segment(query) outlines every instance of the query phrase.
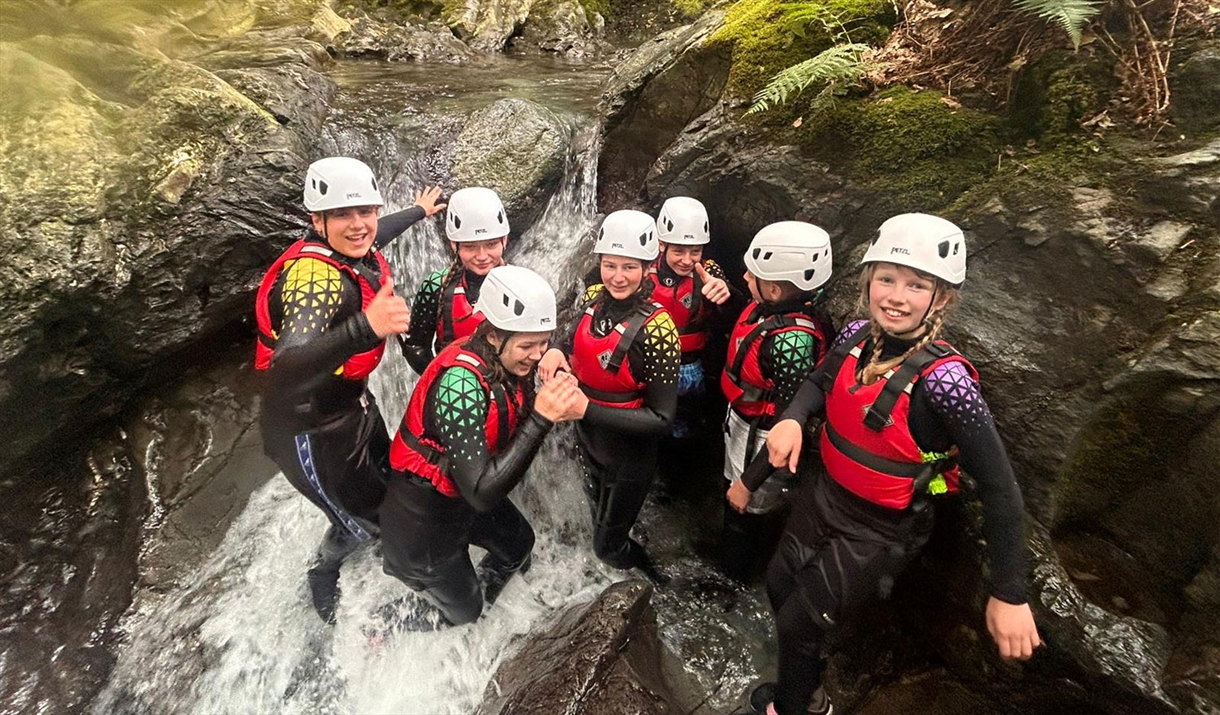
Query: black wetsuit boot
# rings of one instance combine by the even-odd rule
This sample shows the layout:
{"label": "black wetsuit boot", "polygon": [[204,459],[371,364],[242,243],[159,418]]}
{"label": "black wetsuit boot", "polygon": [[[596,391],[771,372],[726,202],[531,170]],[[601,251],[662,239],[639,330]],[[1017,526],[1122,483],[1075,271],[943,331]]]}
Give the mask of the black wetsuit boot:
{"label": "black wetsuit boot", "polygon": [[335,608],[339,594],[338,581],[342,562],[364,541],[343,528],[332,524],[323,539],[307,573],[307,579],[313,605],[319,616],[327,623],[335,623]]}

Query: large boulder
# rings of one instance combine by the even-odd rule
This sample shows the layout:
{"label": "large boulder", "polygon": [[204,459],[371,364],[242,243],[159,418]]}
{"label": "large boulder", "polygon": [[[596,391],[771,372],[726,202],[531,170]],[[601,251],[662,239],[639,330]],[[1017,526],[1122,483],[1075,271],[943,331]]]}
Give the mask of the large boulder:
{"label": "large boulder", "polygon": [[519,33],[530,13],[535,0],[465,0],[461,3],[445,9],[447,21],[456,34],[471,47],[481,52],[498,52],[503,50],[511,37]]}
{"label": "large boulder", "polygon": [[0,269],[0,302],[11,316],[0,329],[0,420],[11,427],[0,451],[0,465],[7,471],[50,440],[60,444],[121,410],[137,386],[161,379],[178,368],[176,357],[228,330],[249,312],[251,291],[265,267],[300,228],[290,217],[300,211],[296,180],[311,155],[332,85],[318,70],[329,59],[323,47],[342,26],[331,12],[308,0],[270,10],[261,3],[188,3],[175,14],[131,17],[119,2],[77,16],[63,20],[84,25],[79,31],[56,38],[24,26],[8,32],[0,56],[1,125],[0,242],[8,258]]}
{"label": "large boulder", "polygon": [[572,129],[548,109],[532,101],[521,99],[504,99],[471,114],[457,137],[453,157],[452,176],[457,186],[484,186],[496,191],[505,205],[515,235],[527,228],[541,212],[562,178],[572,139]]}
{"label": "large boulder", "polygon": [[439,21],[384,21],[362,13],[357,13],[350,19],[352,31],[336,39],[336,50],[349,57],[373,58],[396,61],[444,62],[454,64],[460,64],[470,59],[474,54],[470,47],[455,36],[449,28]]}
{"label": "large boulder", "polygon": [[487,687],[477,715],[522,715],[577,711],[585,713],[636,713],[643,715],[690,713],[697,709],[699,701],[681,678],[681,667],[665,649],[658,637],[655,615],[650,605],[652,589],[646,582],[636,580],[614,583],[591,604],[580,604],[567,608],[546,632],[530,636],[518,653],[500,666]]}
{"label": "large boulder", "polygon": [[598,54],[609,50],[610,46],[603,40],[605,21],[601,14],[590,10],[577,0],[543,0],[534,4],[521,34],[511,40],[511,46],[515,49],[533,49],[575,58]]}

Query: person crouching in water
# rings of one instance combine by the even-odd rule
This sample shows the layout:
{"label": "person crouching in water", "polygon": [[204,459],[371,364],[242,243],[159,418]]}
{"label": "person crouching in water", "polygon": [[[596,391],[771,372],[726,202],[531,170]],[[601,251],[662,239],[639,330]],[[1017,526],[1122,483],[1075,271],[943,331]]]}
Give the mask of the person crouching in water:
{"label": "person crouching in water", "polygon": [[783,221],[764,227],[754,238],[743,259],[747,268],[744,279],[754,300],[742,312],[731,334],[727,359],[720,385],[730,403],[726,418],[724,476],[731,483],[726,495],[721,550],[728,575],[744,583],[758,577],[775,550],[788,512],[788,494],[795,476],[786,469],[772,469],[762,453],[770,428],[824,354],[833,331],[824,304],[823,286],[833,273],[830,237],[823,229],[805,222]]}
{"label": "person crouching in water", "polygon": [[652,285],[646,275],[647,267],[658,255],[654,219],[640,211],[620,210],[606,216],[594,246],[603,284],[591,286],[586,295],[586,307],[570,344],[571,366],[560,349],[549,350],[539,369],[544,381],[554,380],[562,369],[573,372],[590,403],[576,427],[586,495],[591,508],[594,552],[600,560],[617,569],[638,568],[653,581],[664,581],[643,546],[629,536],[655,475],[658,439],[671,430],[676,404],[680,348],[678,334],[668,313],[649,298]]}
{"label": "person crouching in water", "polygon": [[[547,349],[556,318],[555,299],[552,289],[540,275],[520,266],[500,266],[488,272],[476,309],[485,319],[472,336],[452,343],[428,366],[412,393],[405,416],[391,446],[390,461],[393,470],[381,510],[383,569],[435,604],[448,625],[472,623],[494,601],[512,574],[528,567],[534,540],[533,529],[507,495],[522,479],[553,424],[582,415],[587,400],[571,377],[550,380],[534,395],[534,369]],[[468,551],[472,544],[488,551],[475,571]]]}
{"label": "person crouching in water", "polygon": [[260,418],[265,453],[275,461],[291,485],[325,513],[331,524],[310,565],[307,578],[313,606],[323,621],[334,622],[341,564],[351,552],[376,536],[377,509],[383,497],[390,437],[366,380],[383,357],[386,337],[407,331],[410,316],[404,298],[394,295],[390,267],[379,250],[415,222],[445,207],[436,203],[440,190],[429,187],[416,194],[413,207],[381,217],[379,211],[384,202],[370,167],[351,157],[331,157],[315,161],[307,170],[303,195],[305,208],[311,213],[311,227],[304,237],[285,251],[265,274],[256,297],[257,342],[255,368],[267,374]]}
{"label": "person crouching in water", "polygon": [[455,340],[471,336],[486,316],[474,310],[484,279],[494,267],[504,265],[503,253],[507,245],[510,229],[508,218],[500,198],[493,190],[481,187],[470,187],[456,191],[449,200],[445,223],[446,236],[454,256],[451,266],[428,274],[416,294],[411,311],[411,325],[402,342],[403,354],[414,371],[421,376],[437,353]]}
{"label": "person crouching in water", "polygon": [[704,260],[704,249],[710,241],[709,221],[706,209],[697,199],[679,196],[666,199],[656,220],[660,256],[649,270],[649,278],[654,285],[651,298],[669,312],[678,332],[681,350],[678,384],[678,402],[671,432],[662,442],[659,455],[663,481],[670,490],[694,495],[698,491],[697,467],[708,452],[702,438],[706,431],[704,413],[708,407],[704,353],[708,343],[709,332],[723,324],[721,310],[734,294],[725,279],[723,269],[711,259]]}
{"label": "person crouching in water", "polygon": [[1028,556],[1022,532],[1022,496],[971,362],[938,337],[947,311],[957,302],[967,263],[964,233],[949,221],[926,214],[902,214],[886,221],[864,256],[859,299],[870,320],[851,323],[772,430],[767,441],[771,465],[795,470],[802,446],[803,426],[809,415],[825,413],[819,446],[825,473],[799,495],[777,553],[768,568],[767,591],[777,623],[779,646],[778,683],[759,686],[750,697],[755,711],[786,715],[832,711],[821,682],[827,636],[860,617],[871,600],[888,595],[889,585],[926,543],[933,524],[932,496],[957,492],[960,465],[977,482],[989,555],[990,597],[986,607],[986,625],[1004,658],[1028,659],[1040,642],[1028,599]]}

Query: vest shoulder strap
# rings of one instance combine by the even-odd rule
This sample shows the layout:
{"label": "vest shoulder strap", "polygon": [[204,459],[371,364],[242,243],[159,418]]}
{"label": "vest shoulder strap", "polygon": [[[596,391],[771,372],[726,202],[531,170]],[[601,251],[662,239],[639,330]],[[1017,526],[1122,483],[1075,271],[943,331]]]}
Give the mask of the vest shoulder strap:
{"label": "vest shoulder strap", "polygon": [[828,352],[820,369],[820,378],[817,384],[824,394],[829,393],[846,358],[871,332],[870,323],[866,321],[843,342]]}
{"label": "vest shoulder strap", "polygon": [[887,375],[885,384],[876,401],[868,409],[865,415],[864,424],[874,431],[879,431],[893,423],[891,415],[898,399],[904,393],[910,394],[915,379],[937,361],[949,356],[958,354],[956,350],[946,344],[935,341],[915,352]]}
{"label": "vest shoulder strap", "polygon": [[647,303],[634,310],[622,326],[621,336],[616,347],[607,363],[606,368],[609,372],[616,373],[621,367],[627,355],[628,351],[638,336],[640,331],[648,320],[657,311],[658,305],[651,303]]}

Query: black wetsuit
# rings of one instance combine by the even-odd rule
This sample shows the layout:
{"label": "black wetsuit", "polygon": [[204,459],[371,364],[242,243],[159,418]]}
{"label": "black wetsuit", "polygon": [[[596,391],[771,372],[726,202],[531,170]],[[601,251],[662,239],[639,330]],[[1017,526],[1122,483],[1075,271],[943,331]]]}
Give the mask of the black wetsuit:
{"label": "black wetsuit", "polygon": [[[855,619],[870,602],[886,594],[895,577],[915,557],[931,533],[934,510],[893,510],[861,499],[822,473],[813,483],[799,492],[779,550],[768,569],[767,590],[776,619],[779,639],[779,680],[774,703],[779,715],[802,714],[821,681],[825,639],[842,623]],[[991,595],[1010,604],[1024,604],[1028,597],[1028,555],[1022,531],[1023,500],[1007,455],[977,383],[959,363],[948,363],[917,382],[911,395],[909,425],[915,441],[923,452],[944,452],[955,444],[959,450],[958,464],[974,479],[984,512],[984,532],[988,543]],[[824,409],[824,399],[816,374],[804,383],[784,416],[801,422]],[[903,354],[912,343],[886,337],[882,351],[883,359]],[[839,343],[863,324],[857,321],[841,331]],[[872,349],[871,339],[862,353],[859,364],[866,365]]]}
{"label": "black wetsuit", "polygon": [[[677,331],[667,313],[662,312],[646,322],[627,352],[627,360],[632,374],[644,383],[644,404],[637,408],[614,407],[590,403],[583,418],[576,425],[584,478],[583,484],[589,503],[594,528],[593,547],[598,558],[615,568],[650,567],[642,547],[629,536],[653,480],[656,467],[658,440],[671,430],[677,402],[677,383],[680,349]],[[604,337],[638,308],[637,299],[615,300],[608,295],[596,297],[603,287],[598,285],[591,288],[585,297],[596,302],[591,331],[598,337]],[[561,349],[570,354],[570,342]]]}
{"label": "black wetsuit", "polygon": [[[460,494],[453,498],[438,491],[430,480],[410,472],[394,471],[381,510],[383,569],[423,595],[438,608],[452,626],[475,621],[484,608],[484,592],[479,580],[498,579],[498,587],[530,557],[535,537],[531,526],[507,495],[520,482],[553,424],[526,407],[513,434],[501,436],[500,444],[508,444],[493,455],[489,451],[486,432],[491,397],[469,368],[447,367],[434,379],[426,395],[423,437],[443,446],[448,476]],[[473,544],[487,550],[478,575],[470,560],[469,546]],[[501,385],[510,396],[521,379],[508,375]],[[486,349],[484,361],[495,359],[494,350]],[[488,601],[495,598],[486,584]]]}
{"label": "black wetsuit", "polygon": [[[441,319],[441,311],[452,311],[452,305],[442,306],[441,301],[444,291],[445,280],[451,269],[447,268],[430,273],[424,280],[414,297],[411,314],[411,324],[401,343],[403,351],[408,363],[417,374],[422,374],[443,344],[438,344],[437,327]],[[463,274],[450,279],[455,281],[464,279],[465,297],[471,306],[477,302],[482,284],[485,277],[461,268]],[[445,320],[450,326],[454,323],[451,315]]]}
{"label": "black wetsuit", "polygon": [[[321,570],[337,578],[339,564],[358,544],[374,536],[378,505],[383,497],[389,445],[387,429],[365,380],[353,380],[334,374],[349,357],[374,349],[381,343],[363,313],[361,288],[351,275],[317,259],[301,258],[281,272],[267,301],[278,338],[268,372],[260,419],[265,452],[276,462],[292,485],[326,514],[332,523],[310,573]],[[375,246],[379,249],[426,215],[422,208],[414,207],[379,218]],[[371,252],[362,259],[349,259],[335,251],[334,257],[377,274],[378,267]],[[306,239],[327,246],[325,239],[309,228]]]}

